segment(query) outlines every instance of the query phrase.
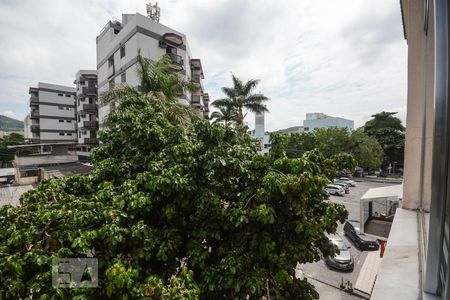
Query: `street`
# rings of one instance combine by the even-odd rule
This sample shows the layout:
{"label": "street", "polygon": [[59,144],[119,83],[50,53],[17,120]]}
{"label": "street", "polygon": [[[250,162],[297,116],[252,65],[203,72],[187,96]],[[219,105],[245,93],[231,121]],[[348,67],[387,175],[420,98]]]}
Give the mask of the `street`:
{"label": "street", "polygon": [[[340,288],[341,281],[345,281],[349,280],[354,286],[358,277],[359,273],[367,255],[367,251],[359,251],[345,235],[343,230],[344,224],[339,224],[337,232],[342,238],[346,245],[350,247],[350,252],[354,259],[354,270],[351,272],[345,272],[329,268],[323,260],[315,263],[306,264],[297,266],[297,270],[301,270],[305,276],[309,278],[310,283],[314,284],[320,295],[320,299],[361,299],[361,297],[344,292]],[[391,185],[388,183],[367,182],[357,182],[357,187],[350,187],[350,193],[343,196],[331,196],[329,201],[345,205],[349,213],[349,220],[360,220],[360,199],[368,189]]]}

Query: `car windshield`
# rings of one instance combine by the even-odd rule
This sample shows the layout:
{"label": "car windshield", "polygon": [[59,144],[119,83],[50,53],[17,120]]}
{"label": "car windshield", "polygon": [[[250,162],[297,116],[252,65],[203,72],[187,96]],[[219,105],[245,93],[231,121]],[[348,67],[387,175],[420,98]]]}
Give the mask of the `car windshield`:
{"label": "car windshield", "polygon": [[347,247],[343,241],[339,240],[333,240],[332,243],[337,246],[338,249],[342,251],[343,250],[347,250]]}

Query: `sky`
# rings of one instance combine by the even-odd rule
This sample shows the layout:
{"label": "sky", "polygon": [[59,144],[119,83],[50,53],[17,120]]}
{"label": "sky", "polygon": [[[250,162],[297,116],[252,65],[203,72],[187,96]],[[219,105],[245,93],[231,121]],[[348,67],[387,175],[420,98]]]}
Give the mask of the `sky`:
{"label": "sky", "polygon": [[[301,125],[307,112],[322,112],[332,116],[344,117],[355,121],[355,127],[361,126],[374,114],[381,111],[395,111],[404,123],[406,119],[407,47],[403,33],[399,0],[282,0],[278,1],[252,0],[160,0],[161,23],[186,34],[193,56],[201,59],[205,77],[204,85],[212,100],[222,98],[221,87],[231,85],[231,73],[244,81],[255,78],[261,80],[256,90],[271,98],[267,105],[270,112],[266,114],[266,130],[270,131]],[[0,58],[0,114],[23,120],[29,110],[28,88],[42,82],[72,86],[78,69],[96,69],[96,37],[111,17],[121,19],[121,13],[146,13],[146,1],[136,0],[119,1],[115,0],[0,0],[0,43],[2,51]],[[254,115],[250,112],[246,117],[249,127],[253,129]]]}

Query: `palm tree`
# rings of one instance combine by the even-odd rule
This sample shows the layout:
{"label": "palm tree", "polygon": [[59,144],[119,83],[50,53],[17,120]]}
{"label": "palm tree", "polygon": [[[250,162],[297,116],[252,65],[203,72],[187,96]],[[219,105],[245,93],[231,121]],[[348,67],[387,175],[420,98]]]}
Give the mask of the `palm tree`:
{"label": "palm tree", "polygon": [[[179,122],[190,123],[189,119],[196,118],[196,114],[191,107],[178,103],[178,99],[187,92],[191,92],[196,89],[195,85],[191,82],[178,75],[172,68],[170,59],[165,56],[156,61],[152,61],[141,56],[140,51],[138,51],[138,62],[137,66],[138,76],[140,80],[140,85],[138,89],[128,85],[120,85],[102,94],[100,101],[104,104],[111,104],[112,108],[125,99],[136,98],[145,95],[148,101],[155,107],[169,118]],[[107,124],[108,120],[104,122]]]}
{"label": "palm tree", "polygon": [[216,107],[220,110],[218,111],[214,111],[211,115],[211,119],[215,119],[214,123],[219,122],[224,122],[227,126],[228,122],[232,121],[236,119],[236,113],[232,107],[228,105],[226,106],[218,106]]}
{"label": "palm tree", "polygon": [[235,77],[232,73],[233,87],[222,87],[222,91],[226,96],[226,98],[216,100],[211,104],[217,107],[225,107],[229,106],[235,111],[237,124],[242,125],[246,115],[243,114],[243,110],[244,108],[252,112],[257,113],[267,112],[268,110],[264,102],[270,99],[260,93],[253,93],[254,90],[259,82],[260,81],[256,79],[252,79],[244,83],[240,79]]}

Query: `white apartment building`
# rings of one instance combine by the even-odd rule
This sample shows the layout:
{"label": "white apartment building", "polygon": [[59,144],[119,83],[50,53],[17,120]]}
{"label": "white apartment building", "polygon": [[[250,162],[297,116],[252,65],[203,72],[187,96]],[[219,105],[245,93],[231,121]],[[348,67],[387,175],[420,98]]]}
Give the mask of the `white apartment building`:
{"label": "white apartment building", "polygon": [[[208,104],[209,100],[208,95],[204,93],[202,79],[204,78],[201,60],[193,58],[187,42],[186,35],[159,23],[154,16],[149,17],[137,14],[122,14],[122,21],[114,20],[108,22],[97,37],[97,56],[98,88],[99,94],[108,90],[121,83],[130,85],[139,89],[140,82],[138,78],[137,65],[138,53],[139,49],[143,57],[155,61],[166,55],[171,59],[173,69],[188,80],[192,80],[197,85],[198,90],[192,94],[183,95],[179,102],[198,108],[198,114],[208,118],[209,112]],[[99,121],[101,126],[105,117],[110,112],[110,105],[100,105],[99,110]]]}
{"label": "white apartment building", "polygon": [[69,142],[76,141],[76,117],[75,95],[76,89],[71,87],[39,82],[37,87],[30,87],[29,91],[30,97],[30,105],[31,111],[30,115],[31,123],[30,128],[31,134],[31,139],[36,142],[42,143]]}
{"label": "white apartment building", "polygon": [[328,128],[332,127],[345,128],[352,130],[354,129],[354,121],[338,117],[329,116],[323,113],[307,113],[306,118],[303,122],[303,130],[306,132],[311,132],[319,128]]}
{"label": "white apartment building", "polygon": [[32,139],[31,126],[32,122],[30,112],[24,119],[24,138],[27,139]]}
{"label": "white apartment building", "polygon": [[76,85],[76,111],[77,125],[78,155],[81,160],[88,160],[90,149],[98,145],[97,137],[98,125],[98,114],[97,91],[97,70],[81,70],[76,73],[76,78],[74,82]]}

